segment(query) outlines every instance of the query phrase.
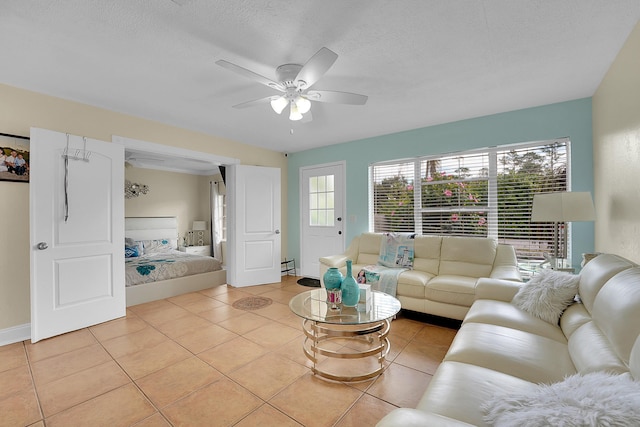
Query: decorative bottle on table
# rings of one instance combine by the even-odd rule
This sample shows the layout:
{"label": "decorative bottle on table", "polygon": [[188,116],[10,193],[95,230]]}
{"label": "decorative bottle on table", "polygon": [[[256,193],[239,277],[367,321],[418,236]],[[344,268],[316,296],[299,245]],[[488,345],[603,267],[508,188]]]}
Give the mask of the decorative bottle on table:
{"label": "decorative bottle on table", "polygon": [[352,260],[347,260],[346,262],[347,268],[346,275],[342,282],[341,288],[342,292],[342,303],[344,306],[353,307],[357,306],[359,299],[359,286],[352,274]]}
{"label": "decorative bottle on table", "polygon": [[327,302],[332,304],[331,308],[336,309],[339,307],[336,305],[341,303],[341,286],[343,279],[343,275],[338,269],[334,267],[330,267],[323,276],[323,279],[327,294]]}

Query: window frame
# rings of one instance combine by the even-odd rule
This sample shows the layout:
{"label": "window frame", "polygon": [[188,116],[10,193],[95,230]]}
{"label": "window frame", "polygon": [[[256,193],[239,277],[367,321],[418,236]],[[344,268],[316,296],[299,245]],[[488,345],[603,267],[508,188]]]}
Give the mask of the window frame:
{"label": "window frame", "polygon": [[[369,231],[388,231],[382,229],[380,216],[376,217],[376,210],[380,208],[375,206],[376,186],[383,182],[377,168],[389,168],[398,167],[398,169],[411,170],[407,165],[413,163],[413,169],[412,176],[398,175],[398,178],[405,179],[408,184],[413,186],[413,228],[412,232],[419,234],[450,234],[441,232],[436,233],[428,232],[424,233],[422,214],[439,211],[452,213],[466,210],[456,206],[451,206],[447,209],[442,207],[425,209],[422,205],[423,170],[420,166],[424,163],[457,157],[466,157],[488,155],[488,167],[486,205],[481,206],[476,205],[467,209],[471,211],[480,211],[476,206],[486,209],[487,237],[497,239],[499,243],[508,243],[512,241],[527,241],[530,246],[533,239],[526,240],[521,237],[531,236],[534,229],[546,239],[550,229],[553,228],[553,223],[536,224],[535,227],[531,227],[520,235],[511,236],[505,232],[501,233],[498,213],[500,204],[498,199],[500,190],[499,177],[506,178],[505,165],[500,166],[501,159],[511,151],[518,153],[531,153],[544,152],[547,147],[559,144],[563,147],[564,176],[562,181],[558,180],[555,171],[550,174],[554,179],[553,187],[549,191],[571,191],[571,140],[567,137],[553,139],[511,144],[417,157],[377,162],[369,165]],[[567,228],[568,235],[567,242],[567,253],[570,258],[571,251],[571,223],[562,225]],[[533,251],[531,256],[522,257],[527,259],[532,263],[538,263],[544,260],[543,254],[537,255]],[[553,167],[553,162],[548,157],[540,166],[544,168]],[[479,177],[449,181],[454,182],[478,181]],[[546,191],[532,191],[531,197],[538,192]],[[544,176],[540,173],[541,183]],[[401,232],[410,230],[397,230]],[[379,180],[377,185],[375,179]]]}

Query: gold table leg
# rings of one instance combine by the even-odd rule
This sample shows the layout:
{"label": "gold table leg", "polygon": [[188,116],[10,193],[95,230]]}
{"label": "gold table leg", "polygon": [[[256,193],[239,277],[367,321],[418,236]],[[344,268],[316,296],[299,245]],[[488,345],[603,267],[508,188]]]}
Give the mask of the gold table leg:
{"label": "gold table leg", "polygon": [[[384,362],[390,349],[390,343],[388,337],[390,331],[391,323],[389,319],[381,321],[359,325],[335,324],[324,323],[306,319],[302,321],[305,338],[303,345],[303,350],[307,358],[313,362],[312,373],[331,380],[348,382],[365,380],[373,378],[381,374],[384,369]],[[318,355],[339,359],[360,359],[368,357],[377,357],[378,364],[376,369],[359,375],[348,376],[344,375],[335,375],[322,369],[318,365]],[[323,346],[325,342],[338,338],[357,339],[364,339],[370,344],[368,348],[360,351],[346,352],[331,350]]]}

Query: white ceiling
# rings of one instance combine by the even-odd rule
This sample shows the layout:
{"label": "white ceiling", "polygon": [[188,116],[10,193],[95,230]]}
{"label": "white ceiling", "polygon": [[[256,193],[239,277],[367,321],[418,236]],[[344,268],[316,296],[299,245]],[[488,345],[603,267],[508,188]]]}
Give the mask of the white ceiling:
{"label": "white ceiling", "polygon": [[[0,0],[0,82],[282,152],[291,152],[479,116],[592,96],[622,45],[640,18],[640,0],[348,0],[213,0]],[[285,114],[277,116],[267,104],[247,109],[234,109],[230,106],[277,93],[271,89],[214,64],[222,58],[275,80],[275,67],[284,63],[304,63],[323,45],[340,55],[334,65],[313,88],[360,93],[370,96],[366,106],[312,103],[313,122],[290,122]]]}

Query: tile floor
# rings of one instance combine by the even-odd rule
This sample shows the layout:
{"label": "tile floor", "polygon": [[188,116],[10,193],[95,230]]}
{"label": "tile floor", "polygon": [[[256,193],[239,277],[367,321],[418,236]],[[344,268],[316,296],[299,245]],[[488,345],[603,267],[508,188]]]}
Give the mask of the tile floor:
{"label": "tile floor", "polygon": [[[402,315],[392,322],[391,347],[385,372],[376,379],[352,384],[324,381],[309,372],[310,363],[303,354],[301,320],[289,311],[288,302],[294,294],[311,289],[297,284],[295,276],[284,276],[280,283],[245,288],[219,287],[128,308],[126,317],[32,344],[27,341],[0,347],[0,426],[301,426],[371,426],[397,406],[415,406],[452,341],[457,330],[410,319]],[[272,299],[274,303],[262,309],[247,311],[232,308],[233,301],[250,295],[261,295]]]}

